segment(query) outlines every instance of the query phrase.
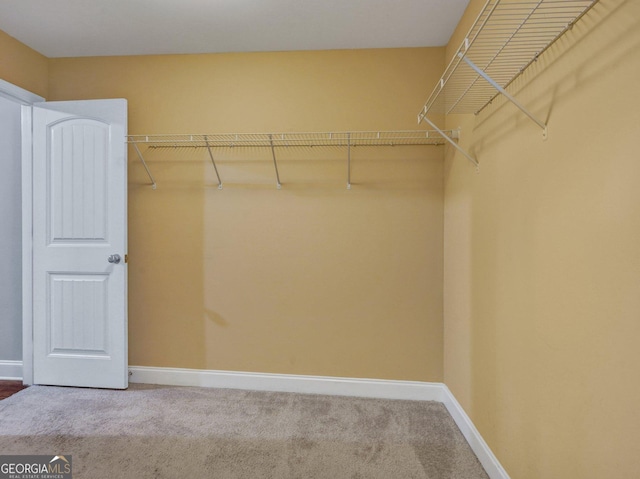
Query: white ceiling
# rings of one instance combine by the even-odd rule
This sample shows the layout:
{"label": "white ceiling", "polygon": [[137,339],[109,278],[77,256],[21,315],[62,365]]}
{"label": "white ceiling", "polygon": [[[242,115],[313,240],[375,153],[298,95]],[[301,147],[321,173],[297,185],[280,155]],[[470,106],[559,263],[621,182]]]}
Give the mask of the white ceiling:
{"label": "white ceiling", "polygon": [[447,43],[469,0],[0,0],[0,29],[48,57],[61,57],[152,54],[339,49],[441,46]]}

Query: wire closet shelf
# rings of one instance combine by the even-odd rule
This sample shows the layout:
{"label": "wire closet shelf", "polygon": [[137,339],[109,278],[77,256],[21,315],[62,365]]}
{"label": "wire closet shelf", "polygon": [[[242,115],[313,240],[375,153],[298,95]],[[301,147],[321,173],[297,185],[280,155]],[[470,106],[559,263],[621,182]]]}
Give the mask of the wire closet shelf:
{"label": "wire closet shelf", "polygon": [[[538,119],[504,89],[561,36],[577,22],[598,0],[488,0],[439,80],[418,116],[418,123],[425,121],[433,127],[438,129],[428,117],[429,113],[442,114],[476,114],[485,108],[500,92],[543,129],[543,134],[546,138],[546,124]],[[455,144],[452,145],[457,148],[477,166],[477,162]]]}
{"label": "wire closet shelf", "polygon": [[206,148],[218,180],[218,188],[222,189],[222,183],[213,152],[217,148],[266,148],[271,150],[278,190],[281,186],[277,161],[276,149],[291,147],[303,148],[318,147],[345,147],[347,154],[347,188],[351,189],[351,149],[355,147],[433,146],[441,145],[458,138],[458,130],[399,130],[392,131],[315,132],[259,133],[171,134],[133,135],[127,136],[127,143],[132,144],[150,179],[152,188],[156,190],[156,183],[138,145],[145,145],[149,148]]}
{"label": "wire closet shelf", "polygon": [[[143,144],[153,148],[188,147],[204,148],[209,147],[256,147],[260,148],[281,147],[349,146],[390,146],[413,145],[441,145],[446,142],[441,133],[434,131],[418,130],[408,131],[371,131],[337,132],[244,133],[204,134],[128,135],[128,143]],[[442,133],[455,138],[455,131],[450,130]]]}

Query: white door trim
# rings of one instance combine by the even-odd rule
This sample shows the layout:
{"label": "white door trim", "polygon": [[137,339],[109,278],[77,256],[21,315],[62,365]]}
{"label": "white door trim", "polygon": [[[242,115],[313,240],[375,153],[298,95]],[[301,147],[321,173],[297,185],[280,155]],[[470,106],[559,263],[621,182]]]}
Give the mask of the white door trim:
{"label": "white door trim", "polygon": [[32,178],[32,114],[33,114],[31,105],[22,105],[22,112],[22,236],[22,310],[23,326],[22,350],[23,365],[22,372],[23,384],[33,385],[33,239]]}
{"label": "white door trim", "polygon": [[31,288],[32,282],[31,271],[31,251],[32,247],[31,228],[32,213],[31,204],[31,164],[32,160],[31,131],[32,116],[31,111],[31,105],[36,102],[44,101],[44,98],[10,83],[0,79],[0,96],[22,105],[21,111],[22,136],[21,140],[22,170],[22,252],[23,326],[22,379],[27,384],[32,384],[32,357],[33,349],[31,305]]}
{"label": "white door trim", "polygon": [[31,105],[32,103],[45,101],[45,99],[35,94],[21,88],[6,81],[0,79],[0,96],[7,98],[23,105]]}

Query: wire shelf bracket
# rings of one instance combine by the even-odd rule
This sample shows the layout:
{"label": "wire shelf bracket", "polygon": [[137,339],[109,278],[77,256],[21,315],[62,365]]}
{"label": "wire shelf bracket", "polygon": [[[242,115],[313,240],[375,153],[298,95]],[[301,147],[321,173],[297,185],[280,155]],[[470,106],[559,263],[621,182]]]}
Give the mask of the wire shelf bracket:
{"label": "wire shelf bracket", "polygon": [[215,162],[208,139],[207,135],[204,135],[205,144],[215,172],[218,182],[218,189],[221,190],[223,189],[223,185],[216,165]]}
{"label": "wire shelf bracket", "polygon": [[276,182],[277,189],[281,189],[282,185],[280,179],[277,163],[276,159],[275,148],[273,141],[273,135],[269,134],[270,147],[271,149],[273,160],[276,177]]}
{"label": "wire shelf bracket", "polygon": [[[428,117],[429,113],[445,114],[477,114],[501,94],[542,129],[543,138],[547,139],[547,124],[538,118],[505,89],[531,64],[582,17],[599,0],[488,0],[445,70],[418,116],[418,123],[426,122],[438,132],[437,126]],[[446,141],[457,149],[477,168],[479,162],[450,138],[445,137]]]}
{"label": "wire shelf bracket", "polygon": [[[475,166],[478,171],[479,168],[479,164],[477,160],[470,155],[456,142],[451,138],[449,136],[445,136],[446,141],[455,148],[462,154]],[[426,115],[421,119],[428,123],[435,130],[439,132],[441,131],[434,122],[432,122]]]}
{"label": "wire shelf bracket", "polygon": [[347,189],[350,190],[351,188],[351,135],[349,132],[347,135]]}
{"label": "wire shelf bracket", "polygon": [[154,178],[151,173],[145,161],[143,156],[138,147],[136,143],[133,143],[133,145],[138,157],[142,163],[143,166],[151,182],[151,186],[154,191],[157,187],[157,185]]}
{"label": "wire shelf bracket", "polygon": [[218,182],[218,189],[223,190],[223,184],[213,151],[214,148],[226,149],[235,148],[261,148],[270,150],[276,178],[276,189],[282,188],[276,152],[277,148],[330,147],[345,147],[347,155],[347,190],[352,188],[351,177],[352,151],[354,147],[432,146],[439,146],[449,142],[458,147],[455,141],[459,136],[458,130],[442,130],[434,126],[434,130],[367,131],[343,132],[277,133],[251,133],[247,134],[233,133],[201,135],[203,134],[131,135],[127,136],[127,143],[132,144],[151,182],[152,190],[158,186],[138,145],[145,145],[149,148],[206,148]]}

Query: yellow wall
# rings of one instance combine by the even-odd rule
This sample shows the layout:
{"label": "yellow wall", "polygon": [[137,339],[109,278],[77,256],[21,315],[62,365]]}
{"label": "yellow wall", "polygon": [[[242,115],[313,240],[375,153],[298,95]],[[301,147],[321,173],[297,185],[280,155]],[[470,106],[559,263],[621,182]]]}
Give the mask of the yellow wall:
{"label": "yellow wall", "polygon": [[[499,102],[476,117],[448,117],[449,126],[463,126],[462,142],[478,156],[480,174],[462,157],[447,149],[445,168],[445,382],[462,404],[511,477],[519,479],[562,478],[635,478],[640,470],[638,405],[640,401],[640,384],[638,380],[640,324],[640,204],[638,138],[640,127],[640,3],[635,1],[601,0],[592,11],[512,86],[512,92],[549,124],[549,139],[543,142],[539,128],[512,105]],[[474,0],[460,28],[465,31],[484,0]]]}
{"label": "yellow wall", "polygon": [[48,59],[7,34],[0,30],[0,78],[16,85],[31,92],[46,98],[48,93]]}
{"label": "yellow wall", "polygon": [[[549,124],[549,139],[543,142],[539,129],[512,106],[499,101],[478,116],[450,116],[448,127],[463,126],[461,142],[481,161],[480,174],[449,148],[443,167],[441,149],[354,150],[353,191],[345,191],[344,151],[296,150],[279,153],[284,190],[276,191],[268,152],[226,151],[217,153],[225,189],[219,192],[205,152],[187,149],[146,152],[160,189],[152,191],[132,153],[130,171],[130,352],[131,364],[438,381],[443,377],[513,479],[634,477],[640,467],[637,420],[639,347],[640,195],[636,140],[640,125],[637,90],[640,79],[640,5],[632,0],[601,0],[592,11],[510,88],[520,99]],[[128,97],[131,133],[340,130],[415,128],[414,116],[437,79],[445,59],[442,48],[392,50],[64,59],[49,60],[50,99]],[[42,95],[49,93],[41,81],[47,66],[42,59],[0,32],[1,77]],[[451,55],[484,1],[473,0],[447,50]],[[20,52],[17,63],[5,51]]]}
{"label": "yellow wall", "polygon": [[[269,151],[225,150],[216,153],[225,188],[219,191],[205,150],[150,150],[146,155],[159,186],[155,192],[149,188],[142,168],[130,149],[129,230],[130,278],[130,363],[136,365],[436,381],[442,380],[443,147],[400,147],[376,149],[356,148],[353,152],[352,191],[346,191],[346,150],[279,150],[279,167],[284,189],[277,190]],[[50,96],[52,100],[122,97],[129,99],[129,130],[130,134],[415,129],[415,117],[427,88],[437,80],[444,61],[444,48],[58,59],[50,60]]]}

